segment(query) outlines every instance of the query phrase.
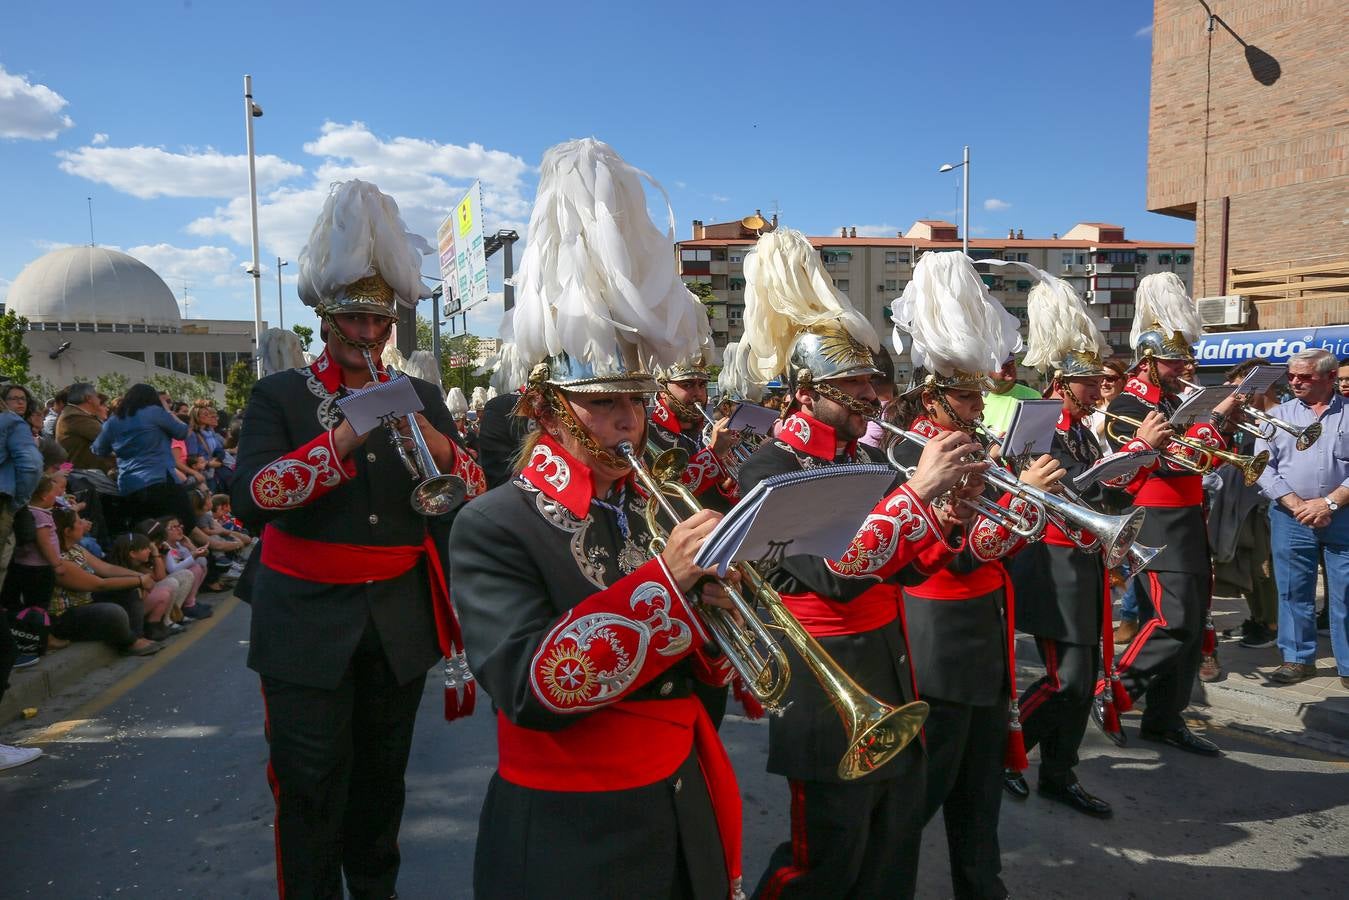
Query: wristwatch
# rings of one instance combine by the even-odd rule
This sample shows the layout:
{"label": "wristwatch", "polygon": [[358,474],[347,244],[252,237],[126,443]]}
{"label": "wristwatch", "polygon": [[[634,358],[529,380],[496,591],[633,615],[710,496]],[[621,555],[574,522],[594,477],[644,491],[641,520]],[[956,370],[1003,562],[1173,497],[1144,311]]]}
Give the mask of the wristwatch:
{"label": "wristwatch", "polygon": [[1333,500],[1327,495],[1324,499],[1329,512],[1334,513],[1337,511],[1340,505]]}

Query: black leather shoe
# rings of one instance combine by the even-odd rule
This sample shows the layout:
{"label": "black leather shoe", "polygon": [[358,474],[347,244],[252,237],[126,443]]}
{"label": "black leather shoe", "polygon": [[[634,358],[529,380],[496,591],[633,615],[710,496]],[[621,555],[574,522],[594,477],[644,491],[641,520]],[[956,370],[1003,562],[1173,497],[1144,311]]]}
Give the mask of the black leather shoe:
{"label": "black leather shoe", "polygon": [[1153,742],[1163,743],[1184,751],[1205,756],[1220,756],[1221,752],[1217,745],[1207,739],[1194,734],[1186,727],[1181,727],[1176,729],[1163,731],[1153,731],[1140,729],[1140,737],[1145,740]]}
{"label": "black leather shoe", "polygon": [[1037,792],[1042,796],[1056,801],[1085,814],[1100,818],[1110,818],[1113,813],[1111,805],[1107,802],[1090,794],[1075,780],[1067,785],[1041,779],[1037,786]]}
{"label": "black leather shoe", "polygon": [[1105,736],[1117,747],[1124,747],[1127,743],[1127,737],[1122,729],[1116,732],[1108,731],[1105,726],[1104,715],[1104,695],[1097,695],[1093,701],[1091,709],[1091,719]]}
{"label": "black leather shoe", "polygon": [[1003,776],[1003,785],[1008,794],[1019,800],[1025,800],[1029,795],[1029,788],[1026,780],[1020,771],[1013,769],[1004,769]]}

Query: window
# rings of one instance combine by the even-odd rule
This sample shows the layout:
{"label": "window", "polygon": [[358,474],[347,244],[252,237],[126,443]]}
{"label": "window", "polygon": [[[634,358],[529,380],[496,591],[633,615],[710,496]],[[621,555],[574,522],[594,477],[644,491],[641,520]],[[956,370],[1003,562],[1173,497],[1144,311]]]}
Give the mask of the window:
{"label": "window", "polygon": [[[1010,261],[1025,262],[1029,262],[1029,253],[1025,252],[1017,252],[1007,251],[1002,254],[1002,259]],[[974,254],[970,254],[976,258],[979,258]]]}
{"label": "window", "polygon": [[1074,264],[1075,253],[1068,251],[1070,252],[1062,252],[1061,257],[1062,265],[1066,267]]}
{"label": "window", "polygon": [[188,354],[185,352],[173,352],[170,354],[171,362],[170,368],[176,372],[184,374],[189,374],[188,361]]}
{"label": "window", "polygon": [[726,261],[727,255],[725,248],[718,248],[711,251],[711,261]]}
{"label": "window", "polygon": [[730,278],[728,281],[728,287],[730,292],[739,292],[744,290],[745,283],[742,279],[734,278]]}
{"label": "window", "polygon": [[850,279],[839,279],[835,282],[837,289],[844,293],[848,293],[850,289]]}
{"label": "window", "polygon": [[1020,293],[1024,293],[1029,291],[1032,283],[1028,280],[1017,280],[1015,283],[1015,290]]}
{"label": "window", "polygon": [[1109,275],[1095,277],[1095,288],[1098,290],[1133,290],[1135,287],[1135,276],[1131,275]]}
{"label": "window", "polygon": [[688,262],[711,262],[711,249],[685,249],[681,251],[681,260]]}
{"label": "window", "polygon": [[727,308],[727,317],[728,325],[743,325],[744,308],[740,306],[732,306]]}
{"label": "window", "polygon": [[1172,261],[1172,254],[1168,253],[1159,253],[1158,255],[1157,262],[1161,265],[1170,265]]}
{"label": "window", "polygon": [[156,351],[154,354],[154,366],[166,369],[171,368],[170,355],[168,352]]}
{"label": "window", "polygon": [[898,264],[898,255],[897,251],[885,251],[884,258],[885,264],[889,265]]}
{"label": "window", "polygon": [[1141,252],[1136,252],[1135,256],[1138,263],[1142,264],[1148,262],[1148,254]]}
{"label": "window", "polygon": [[1186,265],[1190,264],[1192,258],[1190,254],[1185,254],[1177,254],[1175,258],[1178,265]]}
{"label": "window", "polygon": [[143,351],[114,350],[109,351],[115,355],[141,362],[145,362],[145,355]]}
{"label": "window", "polygon": [[884,283],[884,289],[888,292],[897,291],[897,279],[886,279]]}
{"label": "window", "polygon": [[897,253],[898,262],[902,264],[909,264],[911,261],[911,254],[907,251],[901,251]]}
{"label": "window", "polygon": [[729,251],[729,262],[734,264],[743,263],[745,252],[743,249],[737,248]]}
{"label": "window", "polygon": [[1097,261],[1102,263],[1121,264],[1132,264],[1136,262],[1136,253],[1132,250],[1124,251],[1111,251],[1098,253]]}
{"label": "window", "polygon": [[206,355],[206,373],[210,380],[220,383],[224,383],[224,371],[222,358],[223,354],[216,352],[208,352]]}

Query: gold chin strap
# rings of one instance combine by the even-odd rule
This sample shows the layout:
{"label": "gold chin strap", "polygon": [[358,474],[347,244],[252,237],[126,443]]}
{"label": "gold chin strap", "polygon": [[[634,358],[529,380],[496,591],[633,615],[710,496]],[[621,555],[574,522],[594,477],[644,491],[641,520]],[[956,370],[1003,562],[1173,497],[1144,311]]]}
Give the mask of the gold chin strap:
{"label": "gold chin strap", "polygon": [[336,321],[332,313],[324,307],[319,307],[317,311],[321,320],[328,325],[330,333],[335,334],[339,341],[358,350],[373,350],[388,341],[392,328],[394,320],[389,318],[387,327],[382,337],[373,341],[357,341],[347,337]]}
{"label": "gold chin strap", "polygon": [[1055,380],[1059,391],[1070,400],[1070,405],[1080,413],[1084,418],[1093,414],[1095,410],[1088,407],[1079,400],[1071,390],[1071,387],[1067,379],[1063,377],[1061,373],[1056,373]]}
{"label": "gold chin strap", "polygon": [[846,408],[851,412],[869,418],[873,418],[879,415],[880,409],[878,405],[862,399],[853,397],[841,391],[824,381],[811,383],[810,387],[819,395]]}
{"label": "gold chin strap", "polygon": [[607,467],[617,470],[625,470],[630,468],[630,462],[625,458],[602,448],[586,428],[576,418],[569,402],[558,388],[550,385],[546,387],[546,401],[549,408],[569,434],[578,440],[587,453]]}
{"label": "gold chin strap", "polygon": [[701,417],[695,404],[686,403],[678,400],[669,392],[667,384],[666,390],[662,390],[661,394],[665,399],[667,404],[681,422],[686,421],[698,421]]}

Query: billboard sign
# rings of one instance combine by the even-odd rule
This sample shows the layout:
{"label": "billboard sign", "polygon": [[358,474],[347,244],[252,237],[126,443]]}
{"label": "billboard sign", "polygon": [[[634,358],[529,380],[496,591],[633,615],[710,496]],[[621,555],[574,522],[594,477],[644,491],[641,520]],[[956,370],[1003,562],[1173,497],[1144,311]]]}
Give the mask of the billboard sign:
{"label": "billboard sign", "polygon": [[475,181],[456,205],[450,216],[445,219],[437,233],[440,268],[446,291],[453,296],[446,303],[446,315],[454,315],[462,307],[472,306],[488,297],[488,286],[482,215],[482,191],[480,181]]}
{"label": "billboard sign", "polygon": [[1306,349],[1326,349],[1338,358],[1349,356],[1349,325],[1330,325],[1297,329],[1281,329],[1218,333],[1203,336],[1193,347],[1198,366],[1230,366],[1258,357],[1277,364],[1286,363],[1292,355]]}

